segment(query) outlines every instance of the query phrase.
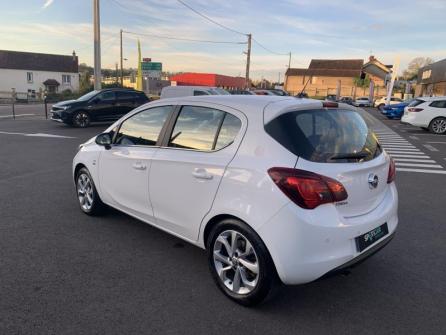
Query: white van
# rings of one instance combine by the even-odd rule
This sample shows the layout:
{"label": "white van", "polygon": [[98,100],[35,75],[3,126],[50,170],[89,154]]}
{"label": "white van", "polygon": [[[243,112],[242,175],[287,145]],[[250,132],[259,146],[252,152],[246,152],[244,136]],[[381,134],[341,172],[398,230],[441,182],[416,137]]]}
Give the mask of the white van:
{"label": "white van", "polygon": [[220,88],[215,87],[199,86],[169,86],[162,88],[160,99],[169,98],[174,98],[188,96],[213,95],[226,95],[230,94],[230,93]]}

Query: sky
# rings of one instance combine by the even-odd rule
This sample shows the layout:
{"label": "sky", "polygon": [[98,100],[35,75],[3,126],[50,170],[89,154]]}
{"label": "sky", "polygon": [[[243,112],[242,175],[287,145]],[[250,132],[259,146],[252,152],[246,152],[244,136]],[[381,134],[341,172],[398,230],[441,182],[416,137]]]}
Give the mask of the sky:
{"label": "sky", "polygon": [[[251,60],[251,78],[277,80],[283,77],[288,64],[288,53],[292,52],[291,67],[307,67],[311,59],[367,59],[372,54],[385,64],[392,64],[400,58],[400,72],[406,68],[409,61],[416,57],[429,57],[435,60],[446,59],[446,27],[444,17],[446,10],[446,0],[250,0],[183,0],[187,4],[216,21],[243,34],[239,34],[222,28],[204,19],[184,6],[178,0],[100,0],[102,68],[114,68],[119,59],[119,30],[184,38],[233,42],[246,42],[245,34],[249,33],[270,52],[253,42]],[[2,15],[0,22],[0,49],[61,54],[71,54],[74,49],[82,62],[93,65],[93,0],[0,0]],[[229,75],[244,76],[246,63],[246,44],[215,44],[178,41],[146,36],[140,36],[143,57],[162,62],[164,71],[178,71],[209,72]],[[124,67],[137,67],[137,36],[124,33]]]}

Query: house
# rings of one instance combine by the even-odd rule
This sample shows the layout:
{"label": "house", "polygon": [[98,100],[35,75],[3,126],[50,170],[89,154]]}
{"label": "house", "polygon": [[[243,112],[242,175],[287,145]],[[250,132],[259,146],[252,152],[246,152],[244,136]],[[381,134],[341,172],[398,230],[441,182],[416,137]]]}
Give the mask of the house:
{"label": "house", "polygon": [[417,82],[415,90],[415,96],[446,96],[446,58],[419,69],[417,78]]}
{"label": "house", "polygon": [[68,90],[75,92],[79,90],[78,58],[73,50],[73,55],[59,55],[14,51],[0,50],[0,92],[4,93],[7,92],[15,91],[17,95],[22,95],[26,94],[29,97],[41,96],[43,91],[50,93],[56,93]]}
{"label": "house", "polygon": [[244,88],[246,83],[245,78],[228,76],[216,74],[206,73],[182,73],[170,77],[170,81],[176,82],[176,85],[181,86],[204,86],[219,87],[231,89],[240,89]]}
{"label": "house", "polygon": [[[364,64],[363,59],[313,59],[307,69],[301,68],[291,68],[287,70],[285,81],[285,90],[294,95],[303,91],[312,96],[324,97],[330,94],[336,95],[339,91],[340,96],[383,96],[387,93],[385,83],[389,76],[392,66],[386,65],[377,60],[374,56],[370,56],[368,62]],[[369,85],[357,86],[361,75],[366,75],[373,84]]]}

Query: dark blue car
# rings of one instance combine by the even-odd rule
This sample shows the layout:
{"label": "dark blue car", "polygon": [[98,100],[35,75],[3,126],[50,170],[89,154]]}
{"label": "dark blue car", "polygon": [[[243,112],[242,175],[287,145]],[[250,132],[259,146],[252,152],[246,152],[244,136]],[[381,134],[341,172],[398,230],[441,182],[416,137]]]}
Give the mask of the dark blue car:
{"label": "dark blue car", "polygon": [[392,119],[401,119],[401,118],[404,113],[404,108],[408,106],[409,104],[413,99],[409,100],[407,100],[398,104],[388,105],[389,106],[384,106],[382,110],[382,114],[386,116],[387,118]]}

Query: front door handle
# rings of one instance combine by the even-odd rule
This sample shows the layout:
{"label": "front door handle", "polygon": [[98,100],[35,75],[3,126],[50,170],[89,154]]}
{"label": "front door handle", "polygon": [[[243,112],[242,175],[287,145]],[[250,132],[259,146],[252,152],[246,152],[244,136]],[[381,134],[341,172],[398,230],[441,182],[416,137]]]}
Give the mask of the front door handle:
{"label": "front door handle", "polygon": [[202,168],[195,168],[192,174],[195,178],[200,179],[204,179],[209,180],[213,178],[213,175],[207,172],[206,169]]}
{"label": "front door handle", "polygon": [[132,165],[134,169],[139,170],[144,170],[146,169],[146,165],[145,165],[140,162],[137,162]]}

